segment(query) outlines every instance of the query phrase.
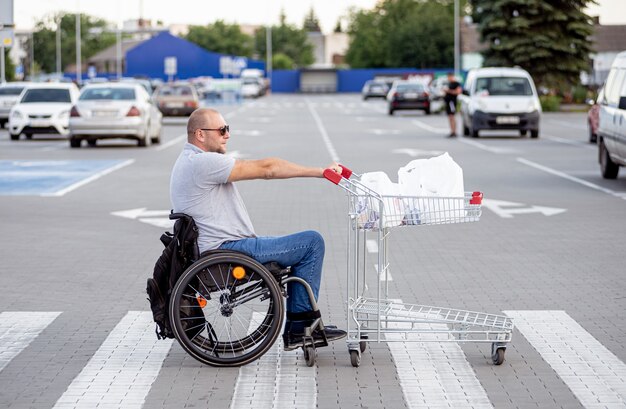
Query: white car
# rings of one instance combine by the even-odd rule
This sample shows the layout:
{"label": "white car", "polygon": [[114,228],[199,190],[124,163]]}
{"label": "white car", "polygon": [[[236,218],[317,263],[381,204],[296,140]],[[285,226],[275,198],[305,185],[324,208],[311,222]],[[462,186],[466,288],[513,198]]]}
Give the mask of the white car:
{"label": "white car", "polygon": [[150,96],[142,85],[138,83],[123,82],[119,83],[92,84],[83,88],[75,105],[71,108],[69,124],[70,130],[70,146],[75,148],[80,147],[82,140],[86,140],[90,146],[95,146],[98,139],[120,138],[137,140],[138,146],[146,146],[150,143],[159,143],[161,130],[162,114],[152,101]]}
{"label": "white car", "polygon": [[530,132],[530,138],[537,138],[539,134],[540,118],[542,110],[536,89],[532,78],[528,72],[520,68],[513,68],[497,67],[472,69],[468,73],[465,83],[463,94],[459,96],[464,136],[479,137],[479,131],[488,130],[517,130],[523,136]]}
{"label": "white car", "polygon": [[0,83],[0,128],[3,128],[8,121],[11,108],[17,103],[21,94],[23,90],[29,83],[27,82],[11,82],[7,83]]}
{"label": "white car", "polygon": [[69,83],[34,83],[29,85],[22,91],[19,101],[11,109],[9,116],[9,132],[12,140],[18,140],[21,134],[25,135],[27,139],[31,139],[33,134],[52,134],[69,135],[69,115],[71,107],[78,97],[79,91],[75,84]]}
{"label": "white car", "polygon": [[241,93],[244,98],[256,98],[263,95],[263,88],[261,83],[259,79],[253,78],[245,78],[242,80]]}
{"label": "white car", "polygon": [[620,166],[626,166],[626,51],[618,54],[613,63],[604,87],[604,93],[598,100],[599,107],[598,144],[598,158],[603,178],[608,179],[613,179],[617,178]]}

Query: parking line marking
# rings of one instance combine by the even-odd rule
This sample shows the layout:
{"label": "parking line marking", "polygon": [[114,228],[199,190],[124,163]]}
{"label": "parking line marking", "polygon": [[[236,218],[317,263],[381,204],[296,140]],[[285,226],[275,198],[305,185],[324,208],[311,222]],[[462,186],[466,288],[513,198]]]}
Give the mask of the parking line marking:
{"label": "parking line marking", "polygon": [[[460,346],[454,342],[414,342],[418,335],[409,334],[409,341],[403,338],[402,334],[386,334],[385,338],[393,358],[406,404],[409,409],[430,407],[463,408],[493,408],[486,392],[479,381]],[[415,324],[415,328],[434,329],[448,329],[446,324],[422,324]],[[447,340],[447,334],[425,334],[420,337],[428,336],[428,340]],[[389,323],[390,328],[403,328],[402,323]],[[401,299],[393,299],[393,303],[402,303]]]}
{"label": "parking line marking", "polygon": [[60,190],[50,193],[43,193],[39,196],[50,197],[59,197],[64,195],[74,190],[98,179],[106,175],[122,168],[130,165],[134,163],[134,159],[130,159],[103,170],[92,175],[80,181]]}
{"label": "parking line marking", "polygon": [[333,145],[319,116],[308,99],[306,101],[309,110],[314,119],[319,130],[321,134],[327,149],[330,155],[332,160],[337,163],[340,162],[338,155]]}
{"label": "parking line marking", "polygon": [[559,171],[536,163],[523,158],[517,158],[518,162],[542,171],[571,181],[582,185],[605,193],[622,199],[626,201],[626,192],[617,192],[607,188],[605,188],[595,184]]}
{"label": "parking line marking", "polygon": [[2,312],[0,315],[0,372],[16,356],[21,352],[49,325],[62,313],[60,312]]}
{"label": "parking line marking", "polygon": [[439,134],[447,134],[450,132],[447,130],[442,128],[434,127],[431,126],[421,121],[417,120],[413,120],[412,122],[419,127],[431,132]]}
{"label": "parking line marking", "polygon": [[160,145],[154,149],[157,151],[161,151],[167,149],[172,146],[179,144],[179,143],[187,138],[187,134],[186,133],[180,135],[164,144]]}
{"label": "parking line marking", "polygon": [[154,333],[154,323],[151,311],[129,311],[116,326],[80,373],[72,382],[53,407],[58,409],[70,407],[91,408],[100,407],[141,408],[149,391],[159,372],[172,344],[173,339],[158,340]]}
{"label": "parking line marking", "polygon": [[544,135],[544,139],[551,140],[559,143],[580,147],[592,150],[597,151],[597,146],[587,143],[579,141],[574,141],[564,138],[551,135]]}
{"label": "parking line marking", "polygon": [[566,384],[585,407],[626,407],[626,365],[598,341],[564,311],[503,311],[514,320],[515,326]]}
{"label": "parking line marking", "polygon": [[[317,404],[317,392],[316,369],[307,367],[301,351],[283,351],[283,342],[280,336],[273,346],[259,359],[240,368],[230,407],[232,409],[272,409],[315,408]],[[254,312],[255,316],[251,323],[262,321],[262,315]]]}

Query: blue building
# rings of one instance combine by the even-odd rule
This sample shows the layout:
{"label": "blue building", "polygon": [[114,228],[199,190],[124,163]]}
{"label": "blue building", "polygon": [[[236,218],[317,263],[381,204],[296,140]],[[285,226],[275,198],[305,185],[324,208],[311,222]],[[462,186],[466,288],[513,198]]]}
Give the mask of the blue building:
{"label": "blue building", "polygon": [[254,68],[265,70],[265,65],[263,61],[254,60],[243,57],[230,56],[208,51],[193,43],[173,35],[168,32],[162,32],[154,37],[139,44],[128,50],[126,54],[126,63],[125,76],[146,76],[152,78],[160,78],[167,81],[168,76],[165,72],[165,59],[175,57],[177,69],[174,79],[184,79],[203,76],[210,76],[214,78],[223,78],[228,76],[222,74],[220,68],[220,59],[223,65],[225,60],[229,60],[235,63],[239,68]]}

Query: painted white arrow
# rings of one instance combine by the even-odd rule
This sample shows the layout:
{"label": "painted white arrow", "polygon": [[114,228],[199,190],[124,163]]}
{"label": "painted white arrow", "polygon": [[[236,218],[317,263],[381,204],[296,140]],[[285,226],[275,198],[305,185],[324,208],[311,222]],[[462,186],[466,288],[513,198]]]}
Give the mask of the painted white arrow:
{"label": "painted white arrow", "polygon": [[137,220],[141,222],[163,228],[171,228],[175,222],[169,219],[170,210],[148,210],[145,208],[136,208],[122,211],[112,212],[112,215],[129,219]]}
{"label": "painted white arrow", "polygon": [[111,215],[132,219],[136,219],[142,217],[161,217],[165,216],[166,217],[170,214],[170,210],[146,210],[146,208],[137,208],[135,209],[131,209],[122,211],[112,212]]}
{"label": "painted white arrow", "polygon": [[245,136],[260,136],[264,134],[264,132],[257,130],[238,130],[234,132],[235,134]]}
{"label": "painted white arrow", "polygon": [[444,151],[435,151],[423,150],[408,148],[398,148],[400,149],[395,149],[391,152],[393,153],[400,154],[406,154],[412,157],[429,157],[441,155]]}
{"label": "painted white arrow", "polygon": [[395,130],[377,129],[371,129],[366,132],[371,133],[372,133],[376,135],[395,135],[400,134],[400,130],[394,129]]}
{"label": "painted white arrow", "polygon": [[527,207],[528,205],[520,203],[489,199],[482,199],[482,206],[492,211],[502,218],[511,218],[516,214],[521,214],[540,213],[546,216],[553,216],[567,211],[567,209],[555,208],[540,206],[533,206]]}

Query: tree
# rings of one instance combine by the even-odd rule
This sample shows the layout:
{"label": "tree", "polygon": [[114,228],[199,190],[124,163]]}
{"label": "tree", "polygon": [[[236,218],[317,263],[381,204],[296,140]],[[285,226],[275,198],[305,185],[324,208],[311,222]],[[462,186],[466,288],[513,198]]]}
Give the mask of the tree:
{"label": "tree", "polygon": [[[274,54],[281,53],[289,57],[297,67],[302,67],[310,65],[314,62],[313,47],[308,41],[307,34],[305,30],[297,28],[286,23],[286,18],[283,12],[281,12],[280,19],[280,25],[276,26],[272,26],[272,51]],[[266,56],[266,26],[256,30],[255,35],[255,48],[258,55],[262,56]]]}
{"label": "tree", "polygon": [[507,66],[520,66],[529,72],[538,84],[551,88],[564,87],[578,83],[580,72],[588,69],[590,62],[591,44],[589,38],[593,32],[593,26],[590,17],[584,13],[584,9],[596,0],[473,0],[473,18],[478,23],[482,41],[489,45],[483,53],[484,65]]}
{"label": "tree", "polygon": [[184,37],[188,40],[210,51],[220,53],[248,57],[252,57],[254,41],[252,37],[242,32],[238,24],[228,24],[221,20],[217,20],[214,24],[210,24],[205,26],[190,26],[188,34]]}
{"label": "tree", "polygon": [[319,24],[319,20],[316,15],[314,10],[312,6],[309,12],[308,13],[305,17],[303,25],[303,29],[307,32],[321,32],[321,29]]}
{"label": "tree", "polygon": [[[350,14],[350,23],[348,31],[352,38],[345,60],[354,68],[407,67],[430,68],[450,68],[454,62],[454,2],[450,0],[429,1],[425,0],[383,0],[372,10],[352,10]],[[466,5],[463,0],[461,6]]]}
{"label": "tree", "polygon": [[13,63],[13,62],[9,56],[9,53],[10,49],[8,48],[4,48],[5,73],[5,78],[6,82],[13,81],[15,77],[15,67]]}
{"label": "tree", "polygon": [[[56,37],[57,21],[60,20],[61,38],[61,60],[64,65],[75,64],[76,60],[76,43],[75,39],[76,15],[62,12],[44,17],[36,23],[34,33],[32,38],[34,46],[34,59],[37,65],[41,67],[42,71],[50,73],[56,71]],[[84,61],[100,51],[114,44],[116,40],[115,34],[106,31],[108,23],[104,20],[81,13],[81,60]],[[30,49],[31,39],[28,39],[26,48]]]}
{"label": "tree", "polygon": [[272,65],[273,69],[278,70],[289,70],[294,69],[295,65],[294,61],[288,56],[282,53],[275,53],[272,57]]}

